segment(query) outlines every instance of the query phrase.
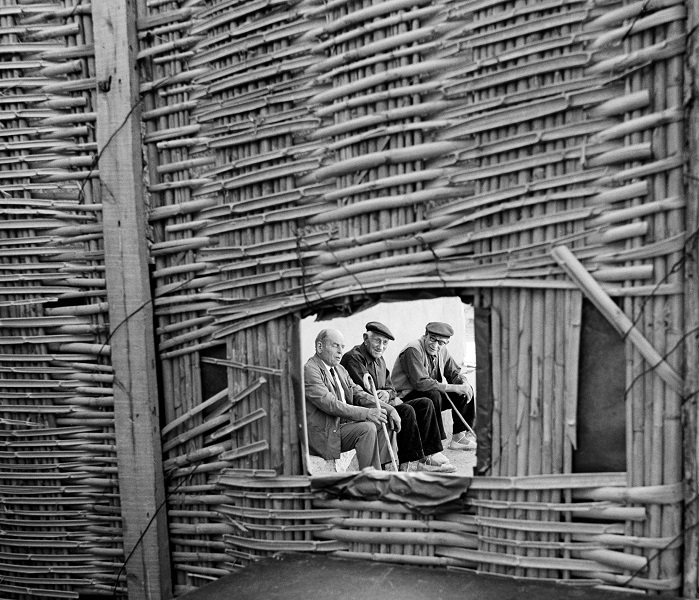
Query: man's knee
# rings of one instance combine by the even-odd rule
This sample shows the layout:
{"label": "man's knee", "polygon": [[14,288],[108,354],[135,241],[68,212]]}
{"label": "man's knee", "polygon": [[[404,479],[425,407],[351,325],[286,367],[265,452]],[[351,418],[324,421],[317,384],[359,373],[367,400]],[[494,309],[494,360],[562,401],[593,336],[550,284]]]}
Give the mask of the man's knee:
{"label": "man's knee", "polygon": [[422,397],[426,398],[432,402],[433,404],[437,402],[441,403],[442,399],[442,393],[437,390],[430,390],[428,391],[421,392]]}
{"label": "man's knee", "polygon": [[434,412],[434,402],[430,399],[426,397],[422,397],[411,401],[412,407],[416,414],[429,414]]}
{"label": "man's knee", "polygon": [[416,418],[416,413],[415,409],[412,404],[403,403],[396,408],[401,421],[414,421]]}
{"label": "man's knee", "polygon": [[367,421],[357,423],[356,433],[357,437],[363,437],[367,436],[376,438],[377,434],[377,426],[373,422]]}

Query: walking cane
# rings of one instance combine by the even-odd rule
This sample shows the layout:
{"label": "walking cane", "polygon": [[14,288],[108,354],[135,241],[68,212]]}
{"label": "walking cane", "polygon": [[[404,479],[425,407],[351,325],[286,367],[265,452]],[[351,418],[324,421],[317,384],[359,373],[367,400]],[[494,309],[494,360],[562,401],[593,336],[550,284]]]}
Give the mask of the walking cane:
{"label": "walking cane", "polygon": [[[373,379],[369,373],[365,373],[363,379],[364,386],[374,397],[377,408],[381,409],[380,403]],[[383,434],[385,435],[392,464],[395,471],[399,470],[397,461],[387,429],[386,424],[382,423]]]}
{"label": "walking cane", "polygon": [[465,419],[458,410],[451,399],[447,393],[443,394],[445,395],[451,405],[453,409],[453,412],[457,414],[457,415],[466,427],[474,436],[476,435],[474,431],[471,427],[466,421]]}

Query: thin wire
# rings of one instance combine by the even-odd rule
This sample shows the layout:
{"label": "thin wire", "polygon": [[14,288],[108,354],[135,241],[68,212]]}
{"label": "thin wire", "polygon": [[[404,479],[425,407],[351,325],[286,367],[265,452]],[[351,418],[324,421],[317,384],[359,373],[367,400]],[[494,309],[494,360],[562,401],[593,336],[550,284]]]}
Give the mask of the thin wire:
{"label": "thin wire", "polygon": [[424,239],[424,237],[418,234],[414,236],[421,244],[423,248],[427,248],[433,255],[433,261],[435,268],[437,274],[444,287],[448,287],[448,284],[444,278],[441,272],[440,265],[440,259],[432,245]]}
{"label": "thin wire", "polygon": [[641,8],[639,12],[634,18],[619,42],[619,44],[623,44],[628,38],[631,34],[632,29],[640,18],[645,15],[649,4],[651,0],[646,0]]}
{"label": "thin wire", "polygon": [[[690,336],[698,332],[699,332],[699,325],[684,333],[679,339],[665,354],[661,356],[662,362],[663,362]],[[645,369],[633,378],[626,388],[625,393],[625,397],[629,394],[634,384],[642,377],[658,368],[659,362],[655,365],[652,365]],[[689,396],[692,397],[697,394],[697,391],[689,392]],[[683,404],[686,400],[686,397],[683,397]]]}
{"label": "thin wire", "polygon": [[[633,572],[625,582],[621,584],[621,587],[626,587],[642,573],[648,569],[652,561],[660,557],[661,554],[669,549],[688,532],[699,526],[699,521],[686,526],[675,536],[670,540],[654,554],[648,558],[645,565]],[[697,501],[698,497],[696,494],[689,502],[685,503],[686,505]]]}
{"label": "thin wire", "polygon": [[[84,190],[92,175],[98,166],[101,157],[111,144],[115,138],[126,125],[137,108],[139,108],[143,102],[143,98],[139,98],[131,107],[120,124],[112,133],[106,141],[103,147],[94,156],[87,175],[84,178],[80,186],[79,193],[79,199],[84,201]],[[175,76],[173,75],[164,79],[160,82],[153,86],[152,91],[155,91],[168,84],[170,80]],[[103,186],[104,181],[100,180]]]}
{"label": "thin wire", "polygon": [[[683,245],[683,252],[680,257],[654,287],[654,289],[645,297],[638,310],[638,314],[632,321],[633,328],[643,316],[643,312],[648,302],[656,296],[661,285],[665,283],[670,276],[676,272],[693,256],[691,252],[691,246],[696,245],[699,238],[699,225],[687,238]],[[622,335],[622,340],[627,338],[631,328]]]}
{"label": "thin wire", "polygon": [[[128,562],[143,542],[146,534],[155,521],[157,516],[172,495],[184,484],[190,482],[196,471],[196,467],[191,473],[166,494],[163,500],[159,505],[141,533],[135,543],[133,547],[125,559],[116,575],[115,585],[112,591],[112,596],[116,599],[119,583],[119,579],[125,569]],[[167,481],[175,471],[165,475],[165,481]],[[204,458],[199,460],[206,460]]]}
{"label": "thin wire", "polygon": [[[299,227],[295,230],[296,244],[297,259],[301,270],[301,287],[302,293],[306,307],[311,311],[315,311],[316,309],[312,301],[309,299],[307,291],[307,275],[305,262],[302,256],[301,248],[302,242],[307,250],[310,248],[305,240],[304,234]],[[313,285],[313,288],[318,295],[320,300],[322,301],[322,297]]]}
{"label": "thin wire", "polygon": [[340,266],[340,267],[346,271],[348,275],[354,279],[366,297],[369,299],[373,296],[369,292],[363,285],[361,281],[354,272],[350,271],[345,262],[337,259],[337,256],[333,249],[326,244],[326,251],[329,252]]}
{"label": "thin wire", "polygon": [[[135,111],[139,108],[143,101],[142,97],[132,105],[120,124],[111,134],[100,151],[94,155],[89,172],[81,183],[79,191],[79,202],[85,202],[84,190],[92,175],[96,169],[103,154],[110,146],[116,137],[127,124]],[[159,512],[167,502],[170,496],[197,471],[193,471],[189,478],[185,480],[169,493],[166,496],[144,528],[134,546],[122,564],[117,575],[112,595],[116,597],[120,577],[130,559],[142,543],[145,536],[149,530]],[[109,342],[119,329],[138,313],[154,302],[155,298],[151,297],[123,318],[110,332],[101,346],[98,356],[102,353]],[[189,278],[184,280],[172,289],[170,293],[176,291],[194,279]],[[170,78],[166,78],[152,89],[157,89],[167,84]],[[114,385],[120,385],[119,381],[115,379]]]}

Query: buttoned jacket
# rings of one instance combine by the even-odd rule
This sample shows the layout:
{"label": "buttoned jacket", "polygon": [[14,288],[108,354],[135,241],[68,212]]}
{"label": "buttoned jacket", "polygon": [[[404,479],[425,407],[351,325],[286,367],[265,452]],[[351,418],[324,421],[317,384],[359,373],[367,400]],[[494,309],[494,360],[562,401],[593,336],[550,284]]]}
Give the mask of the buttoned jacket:
{"label": "buttoned jacket", "polygon": [[369,409],[376,406],[374,397],[353,382],[343,365],[338,365],[336,369],[345,397],[345,403],[337,398],[328,368],[319,356],[315,355],[307,361],[304,367],[305,406],[307,421],[308,442],[311,453],[322,457],[327,460],[340,458],[341,450],[340,427],[341,422],[366,421]]}

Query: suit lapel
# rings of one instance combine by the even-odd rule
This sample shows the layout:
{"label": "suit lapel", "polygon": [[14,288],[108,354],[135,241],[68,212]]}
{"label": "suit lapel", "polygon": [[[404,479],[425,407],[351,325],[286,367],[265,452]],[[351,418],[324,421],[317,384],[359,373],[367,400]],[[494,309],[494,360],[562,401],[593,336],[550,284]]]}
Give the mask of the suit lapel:
{"label": "suit lapel", "polygon": [[345,384],[344,378],[341,375],[339,370],[336,366],[336,370],[338,375],[338,379],[342,388],[344,394],[345,400],[347,404],[352,404],[352,395],[350,391]]}
{"label": "suit lapel", "polygon": [[[326,387],[336,395],[339,402],[342,399],[338,396],[335,383],[332,375],[327,365],[320,359],[314,356],[319,362],[320,370],[325,383]],[[339,368],[336,367],[336,370],[340,384],[344,393],[345,400],[347,404],[352,404],[352,394],[345,384],[344,380],[340,373]]]}

